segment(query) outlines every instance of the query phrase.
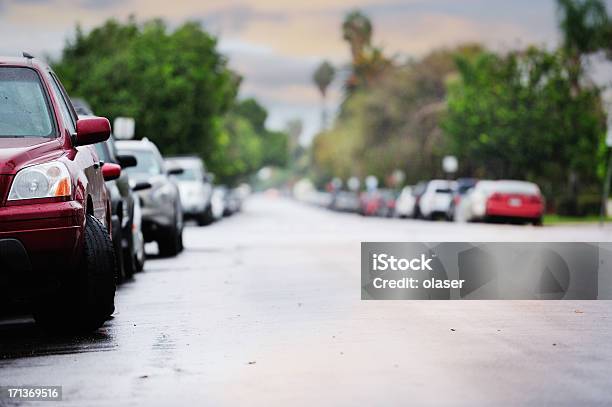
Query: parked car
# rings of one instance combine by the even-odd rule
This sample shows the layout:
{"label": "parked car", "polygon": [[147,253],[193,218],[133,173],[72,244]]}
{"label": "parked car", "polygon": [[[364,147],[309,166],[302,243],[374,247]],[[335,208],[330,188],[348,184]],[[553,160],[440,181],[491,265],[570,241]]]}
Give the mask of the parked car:
{"label": "parked car", "polygon": [[413,195],[415,200],[414,205],[413,217],[415,218],[419,218],[421,217],[420,208],[420,200],[427,188],[428,182],[426,181],[422,181],[418,183],[413,187]]}
{"label": "parked car", "polygon": [[212,174],[206,172],[205,164],[201,158],[194,156],[185,156],[183,157],[166,157],[166,163],[171,168],[183,168],[183,173],[175,176],[178,185],[183,211],[185,218],[195,219],[200,226],[208,225],[214,221],[211,202],[213,186],[212,182],[213,180]]}
{"label": "parked car", "polygon": [[212,211],[214,219],[217,221],[223,218],[224,214],[226,211],[226,202],[227,200],[226,196],[227,192],[227,188],[223,186],[216,186],[213,190],[211,201]]}
{"label": "parked car", "polygon": [[226,202],[227,204],[227,216],[230,216],[240,211],[242,207],[242,199],[239,190],[236,188],[232,188],[228,190]]}
{"label": "parked car", "polygon": [[115,279],[116,266],[111,237],[111,220],[110,199],[103,181],[118,178],[122,169],[116,164],[100,164],[92,144],[105,141],[110,136],[110,123],[106,118],[94,117],[79,119],[60,81],[48,66],[25,54],[23,58],[0,58],[0,262],[2,269],[3,286],[11,291],[2,292],[1,299],[21,289],[31,299],[35,318],[41,325],[57,330],[92,330],[101,326],[114,311]]}
{"label": "parked car", "polygon": [[334,194],[333,200],[330,204],[330,208],[334,210],[345,212],[358,212],[360,209],[360,201],[359,196],[356,192],[348,191],[339,191]]}
{"label": "parked car", "polygon": [[382,189],[363,192],[361,195],[361,208],[360,213],[365,216],[378,216],[387,217],[393,215],[395,208],[395,194],[392,190]]}
{"label": "parked car", "polygon": [[414,215],[416,200],[416,198],[413,193],[413,187],[409,186],[405,186],[402,190],[396,202],[395,215],[401,218],[413,217]]}
{"label": "parked car", "polygon": [[118,154],[115,145],[112,135],[107,141],[95,145],[99,159],[105,163],[119,164],[124,170],[118,179],[107,181],[106,185],[111,197],[112,225],[112,236],[118,267],[118,280],[122,282],[144,267],[144,259],[139,259],[139,253],[143,248],[139,246],[144,243],[138,240],[140,231],[135,229],[135,225],[140,226],[140,220],[135,220],[135,202],[139,199],[135,191],[150,188],[150,184],[142,182],[132,188],[126,169],[137,165],[137,160],[135,156]]}
{"label": "parked car", "polygon": [[504,221],[530,223],[541,226],[544,209],[544,200],[538,186],[532,182],[508,180],[500,180],[498,181],[479,181],[473,189],[466,195],[457,208],[456,220],[460,222],[481,220],[490,221]]}
{"label": "parked car", "polygon": [[451,221],[454,220],[455,214],[455,210],[458,205],[463,198],[476,184],[478,180],[474,178],[459,178],[456,182],[456,188],[453,192],[453,194],[447,214],[447,219]]}
{"label": "parked car", "polygon": [[183,173],[183,168],[168,168],[155,144],[146,139],[138,141],[132,140],[120,140],[116,142],[118,153],[124,155],[132,155],[136,157],[137,165],[125,170],[135,186],[141,182],[148,182],[152,187],[138,192],[142,211],[142,230],[146,242],[156,241],[158,245],[160,256],[174,256],[182,251],[183,215],[179,191],[175,182],[171,179],[171,175],[179,175]]}
{"label": "parked car", "polygon": [[391,217],[395,216],[396,205],[397,201],[397,194],[395,190],[389,189],[381,189],[380,191],[383,201],[383,212],[380,216]]}
{"label": "parked car", "polygon": [[440,180],[430,180],[427,184],[423,192],[418,199],[418,216],[427,219],[433,219],[441,216],[446,217],[452,199],[453,193],[456,187],[454,181]]}

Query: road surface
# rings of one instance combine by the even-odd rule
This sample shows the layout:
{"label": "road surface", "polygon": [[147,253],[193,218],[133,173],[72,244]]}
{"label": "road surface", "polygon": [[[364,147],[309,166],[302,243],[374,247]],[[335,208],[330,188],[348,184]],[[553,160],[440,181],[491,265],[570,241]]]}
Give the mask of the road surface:
{"label": "road surface", "polygon": [[186,251],[176,258],[148,260],[145,271],[118,290],[116,316],[95,334],[74,339],[50,337],[38,331],[28,318],[0,321],[0,385],[63,385],[63,406],[276,405],[308,406],[315,405],[544,405],[612,404],[612,303],[604,301],[576,302],[474,301],[470,302],[360,301],[359,241],[612,241],[612,230],[589,227],[542,228],[495,225],[461,225],[445,223],[362,218],[356,215],[334,213],[278,198],[253,197],[240,214],[208,227],[187,227],[185,234]]}

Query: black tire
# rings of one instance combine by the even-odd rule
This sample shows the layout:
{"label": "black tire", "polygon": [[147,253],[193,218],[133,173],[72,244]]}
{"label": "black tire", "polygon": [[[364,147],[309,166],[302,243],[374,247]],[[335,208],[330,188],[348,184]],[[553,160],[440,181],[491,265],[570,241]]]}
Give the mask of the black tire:
{"label": "black tire", "polygon": [[169,229],[167,233],[163,234],[165,235],[157,241],[159,249],[160,256],[165,257],[170,257],[178,255],[181,250],[180,232],[175,226]]}
{"label": "black tire", "polygon": [[124,279],[130,279],[138,270],[136,262],[136,257],[134,245],[134,239],[132,231],[132,225],[131,221],[129,227],[127,228],[128,232],[127,241],[127,247],[123,251],[122,257],[123,261]]}
{"label": "black tire", "polygon": [[199,214],[198,215],[196,219],[198,226],[205,226],[209,225],[214,222],[214,217],[212,211],[212,205],[208,205],[204,212],[203,212]]}
{"label": "black tire", "polygon": [[123,232],[119,226],[115,232],[115,236],[113,236],[112,242],[116,260],[116,279],[119,284],[124,281],[128,278],[127,271],[125,268],[124,255],[124,251],[122,245],[123,236]]}
{"label": "black tire", "polygon": [[46,328],[55,331],[85,332],[92,331],[100,327],[114,312],[114,300],[116,285],[116,261],[111,238],[102,223],[92,216],[87,215],[84,238],[83,253],[80,264],[72,273],[68,273],[60,285],[59,289],[45,295],[36,300],[34,316],[37,322]]}

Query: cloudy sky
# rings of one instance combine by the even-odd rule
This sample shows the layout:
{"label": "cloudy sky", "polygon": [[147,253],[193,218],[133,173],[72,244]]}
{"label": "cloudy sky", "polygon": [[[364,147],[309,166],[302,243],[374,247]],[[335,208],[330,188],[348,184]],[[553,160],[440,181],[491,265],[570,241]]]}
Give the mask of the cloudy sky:
{"label": "cloudy sky", "polygon": [[[558,42],[554,0],[174,0],[0,0],[0,55],[15,55],[24,50],[40,55],[57,55],[78,21],[86,30],[111,17],[125,19],[132,13],[140,20],[161,16],[172,26],[187,20],[200,20],[208,30],[219,36],[221,50],[230,57],[231,66],[245,77],[241,95],[257,97],[270,111],[269,126],[281,129],[288,119],[301,118],[306,127],[304,138],[308,139],[319,127],[319,96],[311,81],[312,72],[321,59],[329,59],[341,67],[349,58],[347,46],[342,40],[340,27],[344,14],[358,7],[370,16],[374,25],[374,41],[390,53],[400,57],[419,56],[436,47],[449,46],[468,41],[480,41],[496,49],[508,49],[533,43],[551,46]],[[332,93],[330,105],[335,105],[340,98],[339,83]],[[612,11],[612,0],[607,0],[608,6]]]}

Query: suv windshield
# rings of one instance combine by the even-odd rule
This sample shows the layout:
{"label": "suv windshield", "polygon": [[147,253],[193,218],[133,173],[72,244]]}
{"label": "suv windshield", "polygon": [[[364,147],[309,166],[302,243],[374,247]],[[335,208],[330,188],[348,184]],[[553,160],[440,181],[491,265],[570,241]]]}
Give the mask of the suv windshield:
{"label": "suv windshield", "polygon": [[53,133],[52,118],[40,80],[36,72],[28,68],[0,67],[0,137],[51,137]]}
{"label": "suv windshield", "polygon": [[124,169],[125,172],[130,175],[150,175],[148,176],[160,175],[162,172],[162,167],[156,156],[152,151],[140,150],[121,150],[121,154],[127,154],[135,156],[137,160],[137,165],[133,167],[129,167]]}

